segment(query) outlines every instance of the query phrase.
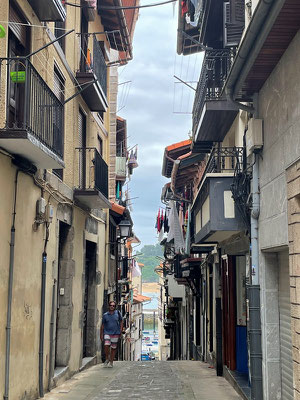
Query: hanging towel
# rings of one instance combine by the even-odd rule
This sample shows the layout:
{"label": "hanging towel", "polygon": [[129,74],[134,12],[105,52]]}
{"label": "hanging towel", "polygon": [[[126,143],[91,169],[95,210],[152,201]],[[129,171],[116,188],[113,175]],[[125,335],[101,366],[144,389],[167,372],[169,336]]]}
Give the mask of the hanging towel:
{"label": "hanging towel", "polygon": [[133,260],[132,273],[132,277],[137,277],[141,276],[141,270],[136,260],[134,258]]}
{"label": "hanging towel", "polygon": [[169,227],[168,222],[167,211],[165,211],[164,222],[164,232],[167,233],[169,232]]}
{"label": "hanging towel", "polygon": [[176,207],[176,204],[173,200],[171,205],[171,210],[169,220],[169,231],[167,239],[167,243],[174,239],[174,245],[175,253],[179,253],[183,250],[185,245],[184,242],[182,231],[182,227],[180,225],[179,219]]}
{"label": "hanging towel", "polygon": [[190,227],[191,223],[191,205],[189,205],[187,212],[188,216],[187,217],[187,226],[186,230],[185,247],[185,254],[190,254],[190,247],[191,231]]}
{"label": "hanging towel", "polygon": [[161,229],[160,220],[160,210],[159,208],[157,219],[157,230],[159,233]]}

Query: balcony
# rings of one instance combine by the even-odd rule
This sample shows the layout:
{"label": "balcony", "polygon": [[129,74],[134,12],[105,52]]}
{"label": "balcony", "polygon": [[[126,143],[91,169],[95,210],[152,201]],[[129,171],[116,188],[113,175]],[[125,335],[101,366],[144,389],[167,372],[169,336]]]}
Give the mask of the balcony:
{"label": "balcony", "polygon": [[[5,59],[0,59],[0,67],[4,76],[8,77],[7,85],[6,120],[5,126],[0,129],[0,147],[12,154],[20,156],[28,160],[38,168],[42,169],[59,168],[64,167],[63,156],[64,134],[64,124],[63,119],[64,113],[64,109],[63,105],[48,86],[33,66],[28,59],[23,58]],[[5,97],[4,84],[0,96],[4,99]]]}
{"label": "balcony", "polygon": [[233,182],[235,169],[242,164],[243,152],[243,148],[234,147],[228,148],[214,149],[211,154],[193,207],[193,215],[194,237],[193,243],[197,244],[206,243],[217,243],[227,239],[235,233],[245,229],[245,223],[232,197],[231,187]]}
{"label": "balcony", "polygon": [[75,148],[78,152],[78,180],[74,190],[74,198],[81,204],[90,209],[111,208],[111,205],[108,199],[108,167],[107,165],[98,152],[96,148],[92,148]]}
{"label": "balcony", "polygon": [[100,46],[95,35],[91,34],[83,34],[79,36],[81,54],[79,67],[76,73],[76,78],[82,91],[82,96],[91,111],[96,112],[104,112],[108,109],[107,94],[107,66]]}
{"label": "balcony", "polygon": [[237,106],[221,97],[221,93],[230,69],[234,55],[234,51],[227,49],[211,50],[206,52],[199,80],[196,91],[193,108],[193,152],[203,152],[207,152],[207,143],[211,147],[213,142],[221,142],[224,138],[227,132],[231,126],[238,112]]}
{"label": "balcony", "polygon": [[29,3],[33,9],[40,21],[65,21],[66,17],[66,13],[65,9],[62,4],[61,0],[28,0]]}
{"label": "balcony", "polygon": [[[183,286],[178,284],[177,279],[179,279],[182,277],[175,274],[173,275],[171,275],[171,274],[167,276],[168,288],[168,295],[172,297],[174,301],[181,301],[185,296],[185,290]],[[180,263],[179,266],[180,268]]]}
{"label": "balcony", "polygon": [[126,180],[126,157],[116,156],[116,176],[118,180]]}
{"label": "balcony", "polygon": [[202,262],[202,258],[185,258],[187,259],[183,259],[180,263],[181,265],[181,269],[182,277],[185,278],[192,278],[190,279],[196,278],[200,276],[200,266]]}

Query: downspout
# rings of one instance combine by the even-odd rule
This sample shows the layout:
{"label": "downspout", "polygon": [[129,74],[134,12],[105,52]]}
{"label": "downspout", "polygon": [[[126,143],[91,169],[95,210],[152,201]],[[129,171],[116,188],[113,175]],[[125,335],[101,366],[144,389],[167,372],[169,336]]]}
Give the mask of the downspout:
{"label": "downspout", "polygon": [[10,367],[10,360],[11,326],[12,300],[13,283],[14,261],[15,236],[15,228],[16,208],[17,192],[17,188],[19,169],[17,169],[16,173],[15,182],[14,195],[13,214],[11,230],[10,245],[9,275],[8,290],[7,314],[6,333],[6,346],[5,369],[5,379],[4,400],[9,400],[9,389]]}
{"label": "downspout", "polygon": [[54,321],[55,315],[55,304],[56,284],[56,280],[55,278],[52,288],[52,302],[51,311],[50,332],[50,341],[49,362],[49,369],[48,388],[49,392],[51,388],[51,379],[52,381],[54,367],[53,362],[53,348],[54,342],[53,344],[54,336],[54,325],[55,319]]}
{"label": "downspout", "polygon": [[[262,374],[262,357],[261,334],[261,321],[260,298],[259,265],[259,256],[258,233],[259,228],[258,224],[258,220],[260,212],[259,174],[259,159],[257,154],[253,154],[255,158],[252,170],[252,200],[251,223],[251,284],[247,287],[249,310],[249,328],[248,332],[249,336],[250,360],[251,392],[251,400],[259,400],[263,399]],[[254,95],[255,109],[258,110],[257,99],[257,94]],[[254,117],[258,117],[257,112],[256,112]]]}
{"label": "downspout", "polygon": [[50,224],[46,223],[46,237],[45,239],[44,250],[42,254],[42,262],[41,285],[41,299],[40,322],[40,333],[39,356],[39,396],[44,398],[43,375],[44,341],[45,315],[45,308],[46,286],[46,273],[47,255],[46,251],[47,245],[49,238],[49,225]]}

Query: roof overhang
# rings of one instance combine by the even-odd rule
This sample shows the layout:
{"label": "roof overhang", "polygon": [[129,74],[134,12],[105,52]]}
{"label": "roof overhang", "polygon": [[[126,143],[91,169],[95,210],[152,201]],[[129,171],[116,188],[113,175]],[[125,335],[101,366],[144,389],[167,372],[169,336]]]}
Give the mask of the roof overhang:
{"label": "roof overhang", "polygon": [[[133,18],[128,12],[129,10],[122,9],[123,5],[122,0],[102,0],[98,2],[98,12],[101,17],[101,21],[108,36],[109,36],[111,32],[112,37],[110,43],[111,47],[119,51],[128,53],[128,57],[126,61],[132,59],[132,39],[135,22],[131,23],[132,18],[136,21],[135,12]],[[137,0],[131,0],[130,4],[126,4],[126,6],[132,5],[133,6],[138,5],[139,1]],[[117,33],[118,30],[121,33]],[[129,28],[128,23],[130,26]]]}
{"label": "roof overhang", "polygon": [[235,99],[244,100],[251,99],[254,93],[258,92],[268,78],[300,28],[300,3],[296,0],[270,0],[268,1],[260,1],[257,6],[239,48],[232,67],[227,79],[224,89],[229,94]]}
{"label": "roof overhang", "polygon": [[189,152],[190,150],[191,145],[192,141],[190,139],[175,143],[166,147],[164,153],[162,171],[162,175],[168,178],[172,177],[171,176],[174,161],[178,159],[181,156]]}

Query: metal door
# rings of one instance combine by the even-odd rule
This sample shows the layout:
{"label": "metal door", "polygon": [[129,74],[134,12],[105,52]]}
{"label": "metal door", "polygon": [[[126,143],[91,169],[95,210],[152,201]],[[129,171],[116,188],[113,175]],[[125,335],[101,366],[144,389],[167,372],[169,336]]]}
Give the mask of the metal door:
{"label": "metal door", "polygon": [[281,367],[282,397],[281,395],[281,400],[294,400],[293,391],[293,373],[292,350],[290,304],[290,286],[289,267],[288,252],[283,252],[279,254],[279,263],[280,267],[279,272],[279,308],[280,330],[280,345]]}

